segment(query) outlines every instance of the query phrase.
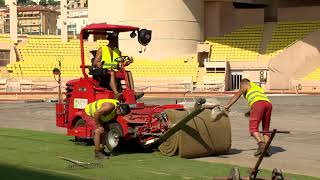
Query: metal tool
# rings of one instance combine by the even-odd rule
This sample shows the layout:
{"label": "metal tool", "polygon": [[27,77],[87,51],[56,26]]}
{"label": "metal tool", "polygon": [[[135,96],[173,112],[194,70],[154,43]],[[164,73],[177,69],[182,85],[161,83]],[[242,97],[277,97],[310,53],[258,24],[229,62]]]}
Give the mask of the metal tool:
{"label": "metal tool", "polygon": [[271,178],[261,178],[257,177],[259,171],[259,167],[261,163],[267,152],[268,148],[269,148],[272,141],[273,140],[276,133],[288,134],[291,132],[289,131],[279,131],[275,129],[272,130],[274,131],[260,131],[260,133],[269,133],[271,134],[270,138],[267,142],[254,167],[255,168],[250,169],[249,172],[249,177],[241,177],[240,174],[239,168],[235,167],[232,168],[228,177],[215,177],[212,179],[217,180],[282,180],[286,179],[283,177],[282,171],[278,168],[274,168],[272,172]]}
{"label": "metal tool", "polygon": [[83,168],[84,169],[102,168],[103,168],[103,164],[99,163],[93,163],[83,162],[75,160],[65,157],[59,157],[59,158],[67,161],[73,163],[72,165],[68,165],[66,168],[66,169],[71,170],[75,170]]}

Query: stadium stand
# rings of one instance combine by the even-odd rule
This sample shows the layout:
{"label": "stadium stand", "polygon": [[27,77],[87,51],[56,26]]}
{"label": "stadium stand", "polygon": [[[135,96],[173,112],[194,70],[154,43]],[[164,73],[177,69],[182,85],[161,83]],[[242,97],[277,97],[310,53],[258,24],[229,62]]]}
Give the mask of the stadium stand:
{"label": "stadium stand", "polygon": [[270,43],[268,44],[267,48],[266,53],[269,57],[273,57],[280,53],[287,47],[291,45],[297,41],[302,39],[307,35],[316,30],[320,28],[320,21],[303,21],[301,22],[278,22],[276,26],[274,27],[272,35],[272,39]]}
{"label": "stadium stand", "polygon": [[303,78],[303,80],[310,81],[320,81],[320,67],[319,67],[313,71]]}
{"label": "stadium stand", "polygon": [[[79,40],[71,40],[66,43],[62,42],[58,36],[33,36],[28,38],[27,43],[19,45],[18,46],[19,51],[23,60],[12,64],[7,65],[7,70],[12,72],[12,77],[36,77],[40,78],[45,77],[52,77],[52,70],[54,67],[58,67],[58,60],[61,60],[62,65],[61,69],[63,72],[63,76],[68,77],[77,77],[81,76],[80,65],[80,51]],[[86,63],[89,63],[89,51],[88,46],[85,45],[85,51]]]}
{"label": "stadium stand", "polygon": [[206,42],[212,45],[210,61],[214,61],[256,61],[259,54],[260,45],[263,33],[263,25],[248,25],[233,32],[220,37],[209,38]]}
{"label": "stadium stand", "polygon": [[176,57],[174,58],[169,58],[157,61],[154,61],[146,59],[137,59],[134,63],[130,65],[127,69],[131,70],[134,78],[138,80],[141,79],[148,81],[148,78],[156,79],[160,81],[169,82],[186,82],[190,83],[195,82],[198,74],[198,66],[197,62],[193,61],[187,61],[188,57]]}
{"label": "stadium stand", "polygon": [[[80,51],[79,40],[71,40],[65,43],[61,41],[58,36],[29,36],[26,43],[20,43],[17,47],[22,59],[20,61],[13,63],[7,65],[7,69],[13,78],[36,79],[52,79],[52,71],[54,67],[58,67],[58,60],[61,60],[62,64],[61,69],[63,78],[74,78],[82,76],[82,73],[80,69]],[[135,58],[135,63],[131,64],[128,68],[132,73],[136,82],[142,82],[142,84],[148,84],[145,82],[150,82],[150,78],[163,84],[163,82],[168,83],[176,83],[180,84],[187,83],[191,84],[196,81],[198,73],[198,65],[196,61],[190,61],[191,56],[181,56],[183,57],[178,57],[163,59],[159,61]],[[91,64],[89,57],[89,51],[108,44],[108,41],[103,40],[99,40],[93,45],[86,43],[85,46],[85,50],[86,64]]]}
{"label": "stadium stand", "polygon": [[[242,28],[238,29],[231,33],[220,37],[209,38],[206,42],[212,45],[210,61],[254,61],[258,59],[261,41],[263,34],[264,25],[250,25]],[[300,22],[279,22],[274,26],[272,34],[272,39],[267,45],[266,54],[270,57],[275,56],[281,52],[287,47],[314,31],[320,28],[320,21],[304,21]]]}
{"label": "stadium stand", "polygon": [[[39,79],[43,78],[52,79],[52,69],[58,66],[58,60],[62,60],[62,77],[69,78],[74,78],[82,76],[80,69],[80,51],[79,40],[74,39],[67,42],[61,42],[60,36],[29,36],[26,42],[20,43],[16,46],[22,60],[7,65],[7,69],[13,78],[20,78]],[[132,72],[136,84],[148,84],[151,80],[160,84],[184,84],[215,85],[225,83],[225,72],[208,72],[200,73],[200,69],[195,57],[187,56],[176,57],[163,59],[156,61],[148,59],[135,58],[135,62],[126,68]],[[212,45],[209,61],[213,62],[228,61],[236,61],[241,62],[256,61],[259,59],[264,27],[263,25],[247,25],[230,33],[220,37],[209,38],[206,42]],[[320,28],[320,21],[305,21],[303,22],[279,22],[274,25],[272,32],[272,37],[266,47],[266,54],[269,59],[283,51],[287,47],[314,31]],[[107,40],[97,40],[95,44],[85,43],[85,50],[86,64],[91,64],[89,56],[89,51],[108,44]],[[319,80],[319,70],[309,74],[303,80]],[[0,37],[0,42],[10,43],[9,34],[2,34]]]}
{"label": "stadium stand", "polygon": [[10,36],[9,34],[0,34],[0,43],[11,43]]}

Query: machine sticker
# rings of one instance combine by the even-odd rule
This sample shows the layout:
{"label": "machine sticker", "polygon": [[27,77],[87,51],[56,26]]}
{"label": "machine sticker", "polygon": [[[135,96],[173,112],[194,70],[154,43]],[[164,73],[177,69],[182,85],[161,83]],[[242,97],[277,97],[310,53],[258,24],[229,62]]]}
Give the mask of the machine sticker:
{"label": "machine sticker", "polygon": [[85,109],[85,108],[88,103],[88,99],[84,99],[76,98],[74,100],[74,108],[79,109]]}

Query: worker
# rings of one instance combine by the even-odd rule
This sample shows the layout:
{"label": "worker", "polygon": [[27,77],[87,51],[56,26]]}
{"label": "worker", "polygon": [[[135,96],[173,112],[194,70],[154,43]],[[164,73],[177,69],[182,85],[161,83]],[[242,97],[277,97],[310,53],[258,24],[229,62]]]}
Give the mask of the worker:
{"label": "worker", "polygon": [[[115,74],[114,70],[119,68],[119,63],[115,61],[117,58],[121,57],[121,51],[117,48],[118,36],[113,33],[107,35],[108,44],[107,46],[103,46],[98,49],[95,55],[93,66],[98,68],[102,68],[106,70],[105,73],[106,76],[110,75],[110,82],[109,84],[111,89],[114,93],[116,98],[117,99],[120,94],[117,89]],[[123,62],[125,61],[122,59],[117,59],[119,60],[126,66],[133,62],[132,56],[128,61]]]}
{"label": "worker", "polygon": [[118,115],[125,115],[129,113],[130,113],[130,108],[128,104],[123,103],[119,103],[119,101],[114,99],[101,99],[86,105],[85,110],[86,114],[94,119],[96,125],[96,129],[94,131],[95,157],[99,159],[102,159],[106,157],[106,152],[104,152],[104,148],[105,147],[101,146],[101,142],[105,142],[105,135],[108,128],[108,122],[112,120]]}
{"label": "worker", "polygon": [[[261,138],[258,128],[261,121],[262,121],[262,127],[263,131],[269,131],[271,114],[272,112],[272,105],[270,101],[264,92],[262,88],[249,80],[245,78],[240,81],[240,90],[229,100],[227,105],[225,107],[227,111],[242,95],[243,95],[248,102],[248,104],[250,107],[250,114],[247,114],[247,116],[250,116],[249,127],[250,133],[254,138],[257,142],[258,146],[257,151],[253,155],[258,156],[262,153],[266,143],[270,138],[270,133],[263,133],[263,138]],[[267,151],[267,156],[271,155],[268,149]]]}

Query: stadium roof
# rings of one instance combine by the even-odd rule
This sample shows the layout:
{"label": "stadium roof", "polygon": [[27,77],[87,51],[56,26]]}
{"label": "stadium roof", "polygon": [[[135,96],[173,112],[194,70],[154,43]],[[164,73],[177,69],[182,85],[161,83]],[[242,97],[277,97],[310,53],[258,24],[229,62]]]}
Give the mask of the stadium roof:
{"label": "stadium roof", "polygon": [[[60,13],[55,10],[50,8],[49,8],[39,5],[32,5],[30,6],[18,6],[17,9],[18,12],[26,12],[41,11],[53,12]],[[8,12],[9,10],[8,6],[7,8],[4,9],[4,12]]]}

